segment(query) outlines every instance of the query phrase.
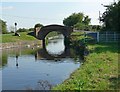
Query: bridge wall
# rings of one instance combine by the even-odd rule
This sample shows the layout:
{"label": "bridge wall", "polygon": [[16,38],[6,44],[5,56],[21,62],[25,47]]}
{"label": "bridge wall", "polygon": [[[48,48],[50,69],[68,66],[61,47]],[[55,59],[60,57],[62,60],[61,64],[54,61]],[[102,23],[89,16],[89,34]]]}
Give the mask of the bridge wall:
{"label": "bridge wall", "polygon": [[47,25],[49,26],[45,26],[40,29],[37,35],[37,38],[41,40],[45,39],[46,35],[51,32],[53,31],[60,32],[66,37],[69,37],[71,33],[72,31],[73,33],[73,29],[70,27],[58,25]]}

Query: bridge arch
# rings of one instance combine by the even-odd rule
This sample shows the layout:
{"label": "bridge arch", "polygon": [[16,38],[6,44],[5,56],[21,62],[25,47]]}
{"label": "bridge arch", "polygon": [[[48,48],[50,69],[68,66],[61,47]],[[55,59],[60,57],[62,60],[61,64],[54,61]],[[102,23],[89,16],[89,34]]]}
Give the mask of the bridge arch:
{"label": "bridge arch", "polygon": [[71,27],[59,25],[53,24],[55,25],[50,25],[44,26],[39,30],[36,37],[40,40],[42,40],[42,45],[44,49],[45,47],[45,38],[47,35],[48,34],[51,32],[55,31],[58,32],[62,33],[64,37],[64,39],[69,38],[71,33],[73,32],[73,29]]}
{"label": "bridge arch", "polygon": [[50,25],[44,26],[40,29],[37,35],[37,38],[41,40],[44,40],[48,33],[55,31],[58,32],[62,33],[64,36],[66,38],[70,36],[71,32],[73,32],[73,29],[70,27],[59,25],[57,25],[53,24],[55,25]]}

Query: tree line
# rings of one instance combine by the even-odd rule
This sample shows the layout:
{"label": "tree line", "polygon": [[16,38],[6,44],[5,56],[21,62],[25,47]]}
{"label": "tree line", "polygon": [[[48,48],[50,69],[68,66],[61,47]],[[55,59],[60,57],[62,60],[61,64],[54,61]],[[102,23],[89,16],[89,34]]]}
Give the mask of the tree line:
{"label": "tree line", "polygon": [[84,15],[84,14],[80,12],[81,13],[74,13],[69,16],[70,17],[64,18],[63,23],[65,26],[69,26],[74,28],[73,29],[79,30],[83,30],[90,31],[88,30],[92,31],[95,31],[100,30],[100,26],[98,25],[90,25],[91,21],[91,17],[90,19],[88,15]]}
{"label": "tree line", "polygon": [[103,13],[101,18],[100,19],[101,22],[102,20],[103,24],[103,31],[107,30],[111,31],[115,31],[119,32],[120,30],[120,0],[117,1],[119,2],[115,2],[110,5],[105,6],[103,7],[107,7],[105,12]]}
{"label": "tree line", "polygon": [[[69,26],[74,28],[75,29],[79,30],[94,31],[115,31],[119,32],[120,22],[120,13],[119,15],[120,7],[120,1],[118,0],[118,2],[115,2],[110,5],[105,6],[107,7],[105,12],[102,15],[99,20],[103,22],[103,25],[102,26],[98,25],[90,25],[91,21],[91,17],[90,19],[89,16],[84,14],[80,12],[78,13],[74,13],[70,15],[66,18],[63,19],[63,23],[65,26]],[[2,30],[2,34],[10,33],[7,31],[7,27],[6,22],[0,19],[0,29]],[[34,28],[29,28],[28,29],[24,28],[20,28],[16,31],[18,32],[22,32],[33,31],[35,27],[36,28],[37,27],[42,27],[43,25],[39,23],[37,25],[36,23],[34,27]],[[14,32],[14,27],[11,27],[12,31],[10,32]]]}

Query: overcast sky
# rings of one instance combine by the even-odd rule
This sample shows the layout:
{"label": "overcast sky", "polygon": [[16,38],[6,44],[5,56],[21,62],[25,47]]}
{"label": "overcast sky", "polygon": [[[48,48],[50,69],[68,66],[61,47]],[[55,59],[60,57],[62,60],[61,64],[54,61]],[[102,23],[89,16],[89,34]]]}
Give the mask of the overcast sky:
{"label": "overcast sky", "polygon": [[102,14],[104,12],[106,8],[101,5],[102,4],[107,5],[112,3],[114,1],[112,0],[65,0],[67,1],[63,0],[2,0],[2,3],[0,5],[0,18],[7,22],[8,28],[11,26],[14,26],[15,21],[18,25],[18,28],[26,28],[35,27],[33,26],[37,23],[40,23],[44,25],[54,24],[58,24],[63,25],[63,19],[67,17],[73,13],[77,13],[81,12],[87,15],[91,18],[91,24],[98,25],[99,23],[98,16],[99,18],[99,12],[100,10]]}

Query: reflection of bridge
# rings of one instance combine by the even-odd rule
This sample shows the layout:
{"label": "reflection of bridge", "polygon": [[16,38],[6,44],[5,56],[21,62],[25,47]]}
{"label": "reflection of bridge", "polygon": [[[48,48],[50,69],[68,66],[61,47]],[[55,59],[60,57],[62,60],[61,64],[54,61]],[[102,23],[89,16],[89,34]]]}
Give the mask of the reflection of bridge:
{"label": "reflection of bridge", "polygon": [[36,54],[36,59],[44,59],[51,60],[63,58],[68,57],[70,57],[70,49],[66,47],[65,48],[63,53],[59,55],[55,55],[49,54],[47,50],[45,49],[47,48],[43,48],[39,50]]}

